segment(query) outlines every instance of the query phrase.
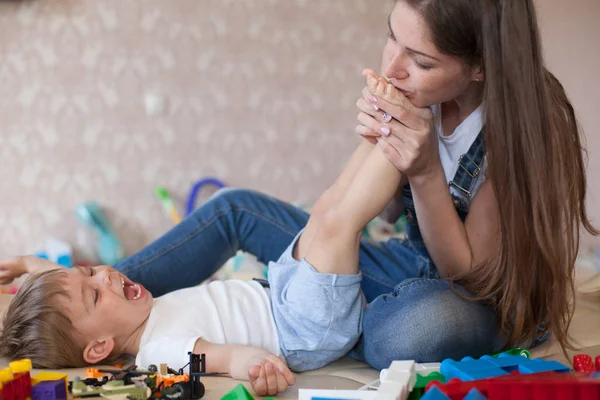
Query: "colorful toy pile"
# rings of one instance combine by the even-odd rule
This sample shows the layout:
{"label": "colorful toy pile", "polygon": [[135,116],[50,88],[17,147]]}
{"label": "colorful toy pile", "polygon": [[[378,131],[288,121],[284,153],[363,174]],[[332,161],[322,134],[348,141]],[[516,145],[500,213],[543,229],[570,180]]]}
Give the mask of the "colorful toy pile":
{"label": "colorful toy pile", "polygon": [[30,360],[26,359],[11,362],[8,368],[0,370],[0,399],[5,400],[67,400],[68,379],[66,374],[47,372],[41,372],[32,377],[31,374],[32,365]]}
{"label": "colorful toy pile", "polygon": [[353,391],[319,390],[299,390],[299,400],[332,399],[343,400],[348,399],[377,400],[491,400],[529,399],[567,400],[600,400],[600,355],[593,360],[591,356],[583,354],[576,355],[573,362],[574,370],[558,362],[539,359],[531,359],[527,350],[515,349],[510,351],[492,356],[484,356],[478,359],[467,357],[459,361],[447,359],[440,363],[416,364],[412,361],[394,361],[387,370],[383,370],[380,376],[380,385],[376,391],[363,390]]}

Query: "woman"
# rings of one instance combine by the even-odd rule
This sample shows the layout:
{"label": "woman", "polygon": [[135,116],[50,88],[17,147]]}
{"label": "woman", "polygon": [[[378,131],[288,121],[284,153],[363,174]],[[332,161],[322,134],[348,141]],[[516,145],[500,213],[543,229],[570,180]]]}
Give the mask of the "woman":
{"label": "woman", "polygon": [[[404,94],[406,101],[394,106],[366,92],[357,104],[360,110],[357,132],[373,143],[377,136],[388,158],[406,177],[390,210],[399,209],[406,211],[409,239],[361,243],[359,262],[363,277],[362,288],[369,303],[363,322],[364,335],[351,354],[377,368],[386,368],[393,359],[412,359],[422,362],[479,355],[515,345],[530,346],[541,342],[550,331],[564,348],[569,345],[567,330],[571,316],[568,299],[581,226],[597,235],[585,214],[585,177],[581,145],[573,109],[558,81],[544,68],[535,13],[532,0],[397,0],[389,19],[390,33],[384,49],[381,73]],[[249,190],[225,190],[200,207],[195,213],[145,249],[115,266],[156,295],[202,282],[239,250],[250,252],[264,263],[277,259],[308,220],[308,215],[291,205]],[[316,207],[328,207],[326,195]]]}

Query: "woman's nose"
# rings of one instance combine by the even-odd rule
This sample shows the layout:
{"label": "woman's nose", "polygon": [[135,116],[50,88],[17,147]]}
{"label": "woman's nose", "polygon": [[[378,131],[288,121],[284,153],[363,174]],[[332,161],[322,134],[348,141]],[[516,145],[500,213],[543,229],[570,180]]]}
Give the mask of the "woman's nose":
{"label": "woman's nose", "polygon": [[405,64],[406,60],[402,57],[401,53],[393,56],[387,66],[383,72],[386,77],[391,78],[395,78],[398,80],[402,80],[408,78],[409,75]]}

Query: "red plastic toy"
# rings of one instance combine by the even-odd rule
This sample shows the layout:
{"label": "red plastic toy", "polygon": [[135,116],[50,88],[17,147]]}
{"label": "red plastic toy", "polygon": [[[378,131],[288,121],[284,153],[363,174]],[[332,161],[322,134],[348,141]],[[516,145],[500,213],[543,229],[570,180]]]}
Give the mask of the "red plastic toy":
{"label": "red plastic toy", "polygon": [[521,374],[514,372],[509,375],[476,381],[463,382],[457,379],[452,380],[445,384],[433,382],[427,386],[427,390],[435,386],[452,400],[462,400],[471,389],[475,388],[489,400],[523,399],[566,400],[600,400],[600,380],[579,374],[568,374],[552,372],[533,374]]}

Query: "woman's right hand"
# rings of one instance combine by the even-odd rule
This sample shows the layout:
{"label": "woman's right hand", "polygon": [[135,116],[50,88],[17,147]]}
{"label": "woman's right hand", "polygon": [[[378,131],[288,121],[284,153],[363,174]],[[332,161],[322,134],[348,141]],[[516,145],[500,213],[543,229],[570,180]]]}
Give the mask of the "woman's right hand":
{"label": "woman's right hand", "polygon": [[[389,115],[383,112],[371,102],[366,101],[373,96],[368,85],[362,90],[362,97],[358,99],[356,104],[360,112],[357,118],[360,124],[356,126],[355,131],[372,144],[377,144],[377,139],[381,136],[380,127],[390,122],[391,118]],[[379,77],[374,72],[365,74],[368,80],[379,80]]]}

